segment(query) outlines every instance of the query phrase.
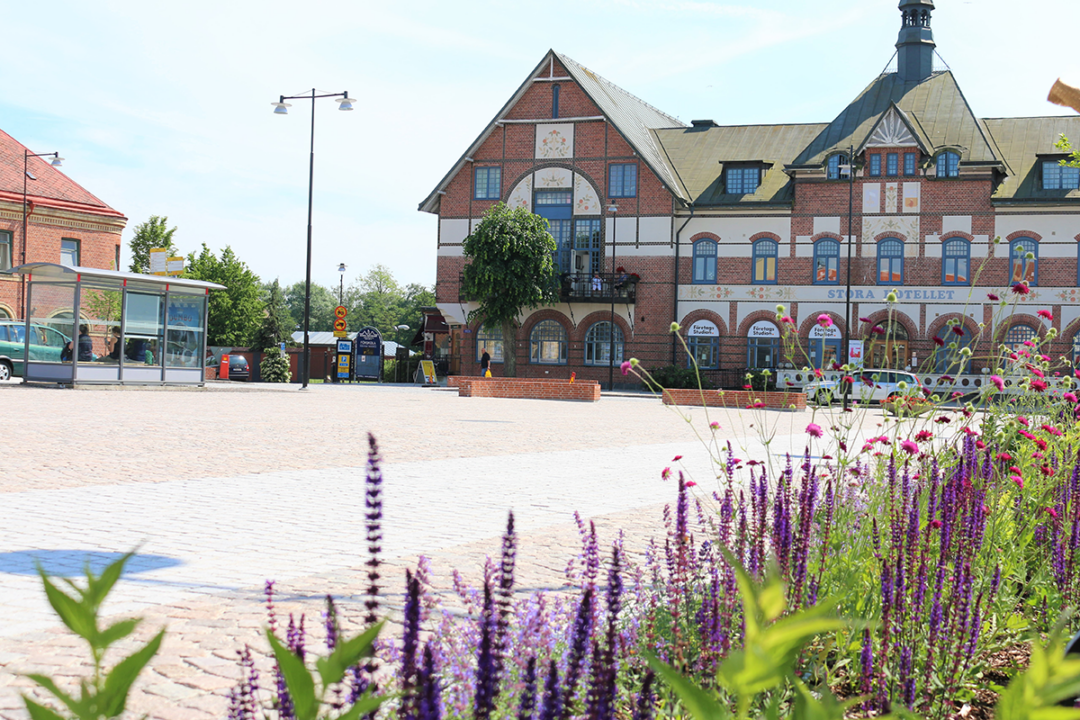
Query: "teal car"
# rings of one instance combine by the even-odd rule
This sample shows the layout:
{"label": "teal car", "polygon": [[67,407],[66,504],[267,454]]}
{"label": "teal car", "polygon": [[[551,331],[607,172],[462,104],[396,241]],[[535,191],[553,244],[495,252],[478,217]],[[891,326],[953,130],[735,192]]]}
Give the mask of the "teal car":
{"label": "teal car", "polygon": [[[24,365],[26,346],[26,325],[24,321],[14,320],[0,320],[0,381],[8,380],[12,377],[21,377],[24,373]],[[31,360],[39,360],[49,362],[60,362],[63,349],[71,339],[67,336],[47,325],[32,324],[30,328],[31,335],[29,348]]]}

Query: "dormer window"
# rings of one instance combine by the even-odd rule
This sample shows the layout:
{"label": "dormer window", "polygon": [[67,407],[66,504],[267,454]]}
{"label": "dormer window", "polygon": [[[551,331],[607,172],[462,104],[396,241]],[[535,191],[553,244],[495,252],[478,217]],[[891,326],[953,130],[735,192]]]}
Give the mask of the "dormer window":
{"label": "dormer window", "polygon": [[959,176],[958,167],[960,157],[959,154],[951,151],[945,151],[938,155],[936,159],[936,174],[938,178],[955,178]]}
{"label": "dormer window", "polygon": [[850,171],[847,166],[849,165],[847,155],[840,152],[829,157],[827,163],[827,180],[837,180],[841,179],[841,172],[846,177]]}
{"label": "dormer window", "polygon": [[1061,165],[1058,160],[1045,160],[1042,164],[1043,190],[1063,190],[1080,189],[1080,168]]}
{"label": "dormer window", "polygon": [[917,154],[913,152],[904,153],[904,176],[912,176],[916,175],[917,159]]}
{"label": "dormer window", "polygon": [[725,171],[725,189],[727,194],[753,194],[761,184],[761,167],[727,167]]}

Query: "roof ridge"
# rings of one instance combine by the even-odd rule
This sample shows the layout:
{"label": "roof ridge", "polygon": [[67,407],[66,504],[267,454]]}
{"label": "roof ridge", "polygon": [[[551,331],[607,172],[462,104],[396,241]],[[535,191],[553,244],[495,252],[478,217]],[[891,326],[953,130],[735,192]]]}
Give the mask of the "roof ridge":
{"label": "roof ridge", "polygon": [[617,91],[622,94],[659,114],[677,123],[682,127],[688,127],[681,120],[659,109],[600,75],[587,67],[567,56],[558,52],[553,53],[563,62],[572,64],[581,70],[587,73],[597,81],[610,88]]}

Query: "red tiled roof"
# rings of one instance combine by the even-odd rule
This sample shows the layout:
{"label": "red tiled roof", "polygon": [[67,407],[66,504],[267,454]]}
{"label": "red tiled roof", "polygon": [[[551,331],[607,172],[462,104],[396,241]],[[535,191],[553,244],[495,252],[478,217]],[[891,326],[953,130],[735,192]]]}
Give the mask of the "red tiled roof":
{"label": "red tiled roof", "polygon": [[[59,170],[50,165],[48,159],[30,157],[26,168],[35,179],[26,179],[27,198],[35,205],[53,207],[59,209],[119,217],[123,214],[115,210],[90,193]],[[0,129],[0,199],[22,202],[24,157],[27,148],[5,132]]]}

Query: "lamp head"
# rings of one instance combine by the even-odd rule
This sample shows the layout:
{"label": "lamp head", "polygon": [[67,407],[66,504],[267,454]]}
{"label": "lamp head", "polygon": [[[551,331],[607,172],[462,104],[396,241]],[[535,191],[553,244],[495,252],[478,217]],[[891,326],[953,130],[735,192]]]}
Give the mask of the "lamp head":
{"label": "lamp head", "polygon": [[339,264],[338,272],[342,274],[346,273],[346,266],[343,262]]}
{"label": "lamp head", "polygon": [[350,111],[354,109],[353,104],[353,99],[349,98],[347,92],[345,92],[343,97],[335,100],[339,103],[339,111]]}
{"label": "lamp head", "polygon": [[64,158],[60,157],[58,153],[54,153],[53,158],[49,163],[54,167],[61,167],[63,162]]}
{"label": "lamp head", "polygon": [[292,105],[283,101],[285,97],[281,96],[278,102],[271,103],[275,108],[273,112],[279,115],[288,115],[288,109]]}
{"label": "lamp head", "polygon": [[617,213],[618,209],[617,205],[613,204],[611,204],[607,207],[607,211],[613,213]]}

